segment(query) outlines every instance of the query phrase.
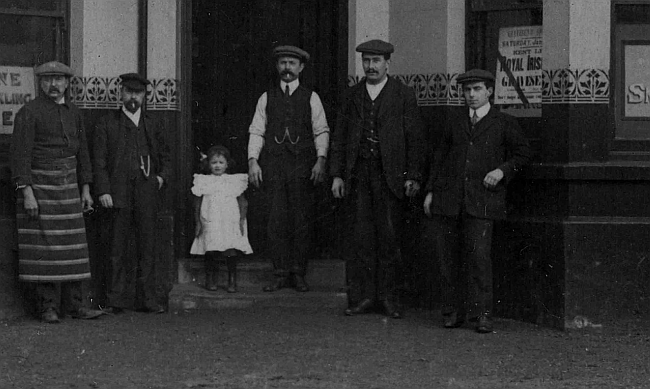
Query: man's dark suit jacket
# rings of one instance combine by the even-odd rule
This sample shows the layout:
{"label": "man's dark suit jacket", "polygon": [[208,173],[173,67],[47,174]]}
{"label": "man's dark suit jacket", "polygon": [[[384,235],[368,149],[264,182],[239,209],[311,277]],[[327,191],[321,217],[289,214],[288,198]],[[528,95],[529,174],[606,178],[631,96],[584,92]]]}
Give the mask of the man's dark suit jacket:
{"label": "man's dark suit jacket", "polygon": [[[127,149],[125,132],[130,120],[120,109],[101,118],[96,127],[94,135],[93,154],[94,192],[98,197],[104,194],[111,194],[115,208],[123,208],[126,201],[124,197],[129,171],[123,167],[129,164],[123,163]],[[148,144],[151,162],[150,179],[155,179],[156,175],[162,177],[165,184],[169,182],[171,169],[169,152],[164,139],[165,128],[161,121],[154,121],[146,112],[142,112],[140,121],[144,120],[145,134]]]}
{"label": "man's dark suit jacket", "polygon": [[[381,161],[389,188],[400,199],[404,198],[404,181],[411,179],[422,183],[422,169],[424,148],[423,127],[414,91],[390,76],[382,91],[383,99],[377,114],[377,130],[380,143]],[[363,81],[348,89],[344,95],[333,133],[330,154],[330,172],[333,177],[341,177],[348,186],[358,157],[360,141],[363,131],[363,103],[367,85]]]}
{"label": "man's dark suit jacket", "polygon": [[[474,217],[499,220],[506,218],[506,186],[518,170],[529,161],[531,154],[530,148],[515,118],[491,107],[487,115],[480,120],[472,131],[467,107],[451,114],[444,132],[432,159],[426,191],[434,193],[430,211],[437,215],[456,216],[460,214],[464,203],[466,213]],[[497,168],[503,170],[504,176],[495,189],[486,189],[483,185],[483,180],[487,173]]]}

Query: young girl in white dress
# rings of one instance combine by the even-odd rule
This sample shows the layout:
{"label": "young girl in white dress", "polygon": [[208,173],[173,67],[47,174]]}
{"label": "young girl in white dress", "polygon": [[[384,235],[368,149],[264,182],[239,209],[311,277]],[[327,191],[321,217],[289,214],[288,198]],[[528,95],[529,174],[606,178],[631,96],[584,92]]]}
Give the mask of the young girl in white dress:
{"label": "young girl in white dress", "polygon": [[205,285],[206,289],[213,291],[217,290],[217,278],[219,265],[218,260],[225,257],[228,270],[228,281],[227,292],[232,293],[237,292],[237,282],[236,278],[237,258],[241,253],[246,254],[253,253],[248,239],[246,219],[247,207],[247,201],[243,194],[248,185],[248,174],[227,174],[228,168],[234,165],[228,149],[222,146],[213,146],[208,150],[207,155],[202,162],[205,174],[195,174],[191,190],[195,197],[194,208],[196,227],[195,238],[189,253],[205,256],[206,281]]}

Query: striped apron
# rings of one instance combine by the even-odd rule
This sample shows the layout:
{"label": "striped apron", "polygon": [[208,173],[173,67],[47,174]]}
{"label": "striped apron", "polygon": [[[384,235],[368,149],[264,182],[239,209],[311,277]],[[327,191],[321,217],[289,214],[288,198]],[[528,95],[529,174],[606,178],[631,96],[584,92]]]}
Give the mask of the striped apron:
{"label": "striped apron", "polygon": [[19,280],[29,282],[56,282],[85,280],[91,277],[85,226],[76,171],[77,161],[75,156],[59,159],[44,162],[32,162],[32,188],[39,207],[39,214],[37,220],[31,220],[25,212],[22,191],[18,191],[16,212],[17,220],[19,259]]}

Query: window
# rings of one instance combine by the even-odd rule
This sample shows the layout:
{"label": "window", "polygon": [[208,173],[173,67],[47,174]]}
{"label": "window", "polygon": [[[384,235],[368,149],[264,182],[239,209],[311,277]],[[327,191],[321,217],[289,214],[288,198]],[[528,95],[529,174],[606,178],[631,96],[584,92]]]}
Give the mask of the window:
{"label": "window", "polygon": [[611,101],[611,112],[614,119],[613,140],[611,148],[611,156],[629,159],[650,159],[650,3],[638,1],[621,0],[612,2],[612,27],[611,82],[612,86]]}

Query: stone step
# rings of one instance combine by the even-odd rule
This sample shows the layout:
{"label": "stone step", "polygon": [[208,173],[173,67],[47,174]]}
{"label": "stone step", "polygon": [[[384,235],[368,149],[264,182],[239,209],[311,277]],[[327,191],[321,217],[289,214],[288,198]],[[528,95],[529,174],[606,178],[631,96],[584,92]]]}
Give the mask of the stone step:
{"label": "stone step", "polygon": [[185,311],[206,310],[247,309],[258,307],[276,307],[299,308],[303,307],[344,310],[347,305],[347,295],[342,291],[321,290],[317,289],[304,293],[297,292],[292,289],[283,289],[272,293],[262,292],[259,286],[240,286],[237,293],[227,293],[222,287],[217,291],[212,292],[192,283],[186,284],[176,284],[169,294],[168,307],[170,313],[181,313]]}
{"label": "stone step", "polygon": [[[306,280],[312,290],[339,292],[345,289],[345,261],[334,259],[317,259],[309,262]],[[258,258],[243,258],[239,261],[237,269],[237,281],[239,287],[260,289],[269,282],[274,268],[270,260]],[[178,284],[185,285],[194,285],[201,286],[205,285],[205,278],[204,261],[202,257],[193,257],[191,258],[183,258],[178,260]],[[225,261],[220,261],[220,266],[217,285],[223,289],[227,283],[227,270]]]}

